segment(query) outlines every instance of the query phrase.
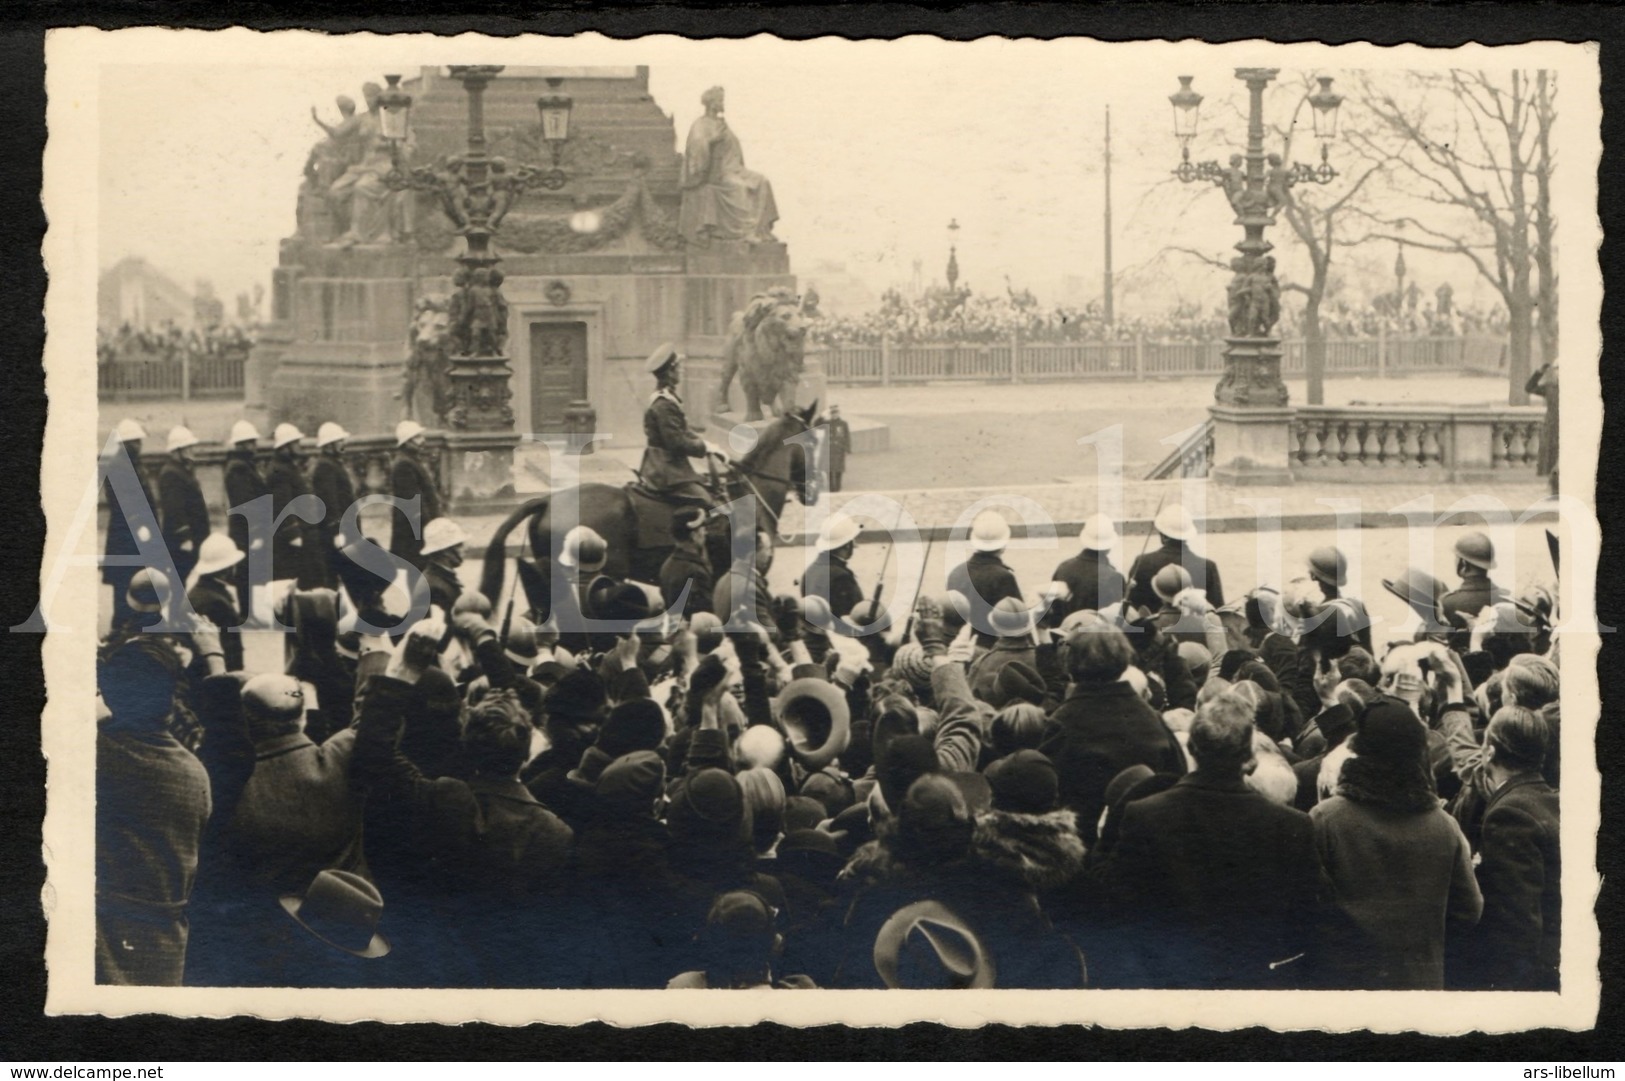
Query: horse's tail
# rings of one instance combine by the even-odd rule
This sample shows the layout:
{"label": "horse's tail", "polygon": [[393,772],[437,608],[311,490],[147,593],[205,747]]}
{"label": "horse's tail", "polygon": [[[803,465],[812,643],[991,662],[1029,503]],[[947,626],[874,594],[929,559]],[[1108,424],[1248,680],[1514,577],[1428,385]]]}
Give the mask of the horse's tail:
{"label": "horse's tail", "polygon": [[481,591],[494,606],[498,605],[504,587],[507,539],[515,527],[546,511],[550,501],[550,496],[539,496],[528,500],[515,509],[498,525],[486,549],[481,578]]}

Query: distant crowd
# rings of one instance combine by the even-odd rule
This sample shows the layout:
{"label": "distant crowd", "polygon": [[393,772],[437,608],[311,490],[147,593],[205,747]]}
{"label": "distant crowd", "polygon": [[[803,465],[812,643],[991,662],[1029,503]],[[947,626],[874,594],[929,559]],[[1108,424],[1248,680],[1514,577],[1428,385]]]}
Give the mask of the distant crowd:
{"label": "distant crowd", "polygon": [[[1041,305],[1026,291],[990,295],[934,290],[910,299],[891,289],[875,310],[857,315],[819,315],[809,331],[814,340],[830,344],[876,345],[886,338],[896,343],[965,342],[1002,342],[1017,334],[1026,341],[1063,342],[1133,341],[1140,338],[1162,342],[1205,342],[1221,340],[1230,333],[1225,313],[1218,305],[1209,309],[1185,303],[1157,316],[1120,316],[1108,323],[1102,305]],[[1408,290],[1399,301],[1392,293],[1361,305],[1339,300],[1325,302],[1320,316],[1323,333],[1329,338],[1374,338],[1385,332],[1388,336],[1433,337],[1506,333],[1507,321],[1505,309],[1462,308],[1453,304],[1450,291],[1442,286],[1431,300]],[[1278,329],[1283,337],[1302,336],[1301,306],[1284,311]]]}
{"label": "distant crowd", "polygon": [[127,321],[114,330],[98,327],[97,356],[99,365],[127,361],[177,360],[185,353],[194,358],[223,356],[246,353],[253,344],[252,332],[235,324],[183,329],[171,319],[156,327],[136,326]]}

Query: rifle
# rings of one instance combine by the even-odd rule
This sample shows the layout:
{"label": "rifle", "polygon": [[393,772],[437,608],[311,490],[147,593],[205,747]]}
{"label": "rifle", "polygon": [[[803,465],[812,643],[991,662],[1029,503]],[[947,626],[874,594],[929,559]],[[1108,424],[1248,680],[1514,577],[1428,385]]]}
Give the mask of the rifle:
{"label": "rifle", "polygon": [[888,547],[883,560],[871,600],[872,613],[877,619],[880,611],[880,604],[885,582],[885,575],[896,541],[895,532],[900,523],[902,511],[900,506],[897,520],[889,533]]}
{"label": "rifle", "polygon": [[[1141,551],[1130,568],[1131,574],[1135,565],[1137,565],[1143,557],[1149,545],[1150,537],[1155,530],[1155,519],[1165,501],[1167,493],[1166,488],[1160,497],[1156,508],[1153,514],[1152,528],[1148,531],[1142,543]],[[1124,595],[1120,604],[1118,615],[1118,623],[1124,623],[1129,601],[1129,595],[1134,584],[1130,581],[1125,583]]]}
{"label": "rifle", "polygon": [[901,641],[906,644],[910,639],[915,618],[914,610],[917,605],[934,539],[934,535],[928,533],[927,544],[915,590],[914,599]]}

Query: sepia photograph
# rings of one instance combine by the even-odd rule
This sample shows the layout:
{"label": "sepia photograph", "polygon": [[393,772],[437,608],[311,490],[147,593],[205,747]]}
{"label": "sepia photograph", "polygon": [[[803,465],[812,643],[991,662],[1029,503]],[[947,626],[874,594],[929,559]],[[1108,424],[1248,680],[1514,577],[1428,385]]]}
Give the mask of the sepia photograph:
{"label": "sepia photograph", "polygon": [[31,630],[45,635],[49,1012],[399,1021],[1035,1024],[1452,1032],[1591,1027],[1598,1008],[1597,524],[1594,476],[1601,437],[1598,50],[1564,43],[1437,48],[1247,42],[453,37],[150,29],[53,31],[48,38],[46,552]]}

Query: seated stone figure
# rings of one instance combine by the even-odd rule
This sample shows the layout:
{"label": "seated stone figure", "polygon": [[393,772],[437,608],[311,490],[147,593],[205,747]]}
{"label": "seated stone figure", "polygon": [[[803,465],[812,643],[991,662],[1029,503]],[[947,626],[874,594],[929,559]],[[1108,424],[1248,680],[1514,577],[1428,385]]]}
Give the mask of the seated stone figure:
{"label": "seated stone figure", "polygon": [[692,243],[707,243],[712,240],[740,240],[757,243],[774,239],[771,228],[779,217],[771,184],[766,177],[745,168],[740,142],[723,117],[724,90],[715,86],[701,95],[706,114],[695,121],[689,132],[683,161],[679,226],[681,234]]}

